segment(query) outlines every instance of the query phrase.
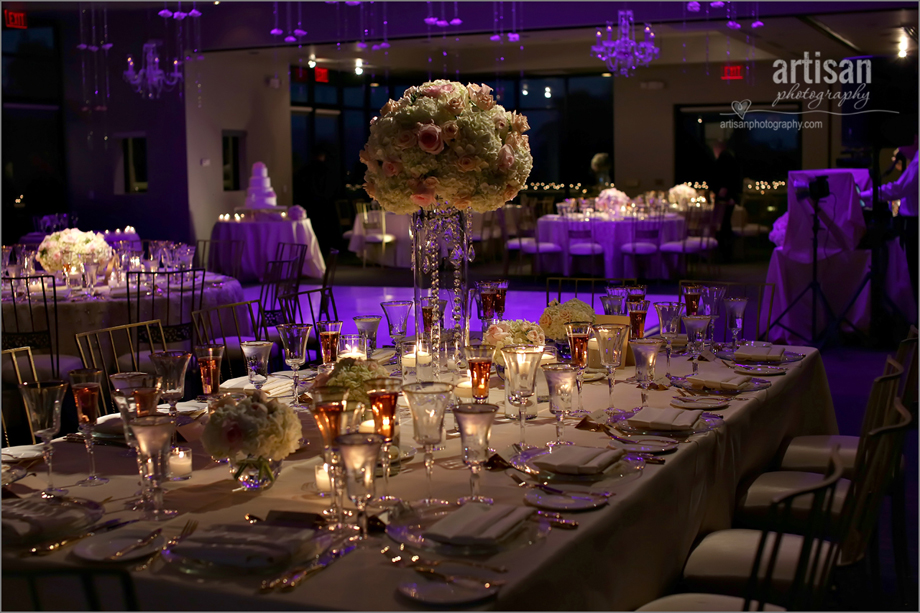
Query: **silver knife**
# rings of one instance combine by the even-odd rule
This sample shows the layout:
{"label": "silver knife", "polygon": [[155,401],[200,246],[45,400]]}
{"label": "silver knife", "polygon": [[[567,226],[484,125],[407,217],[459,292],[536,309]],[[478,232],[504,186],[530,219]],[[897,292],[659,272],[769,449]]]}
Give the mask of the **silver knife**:
{"label": "silver knife", "polygon": [[139,521],[139,519],[124,520],[112,519],[93,527],[88,531],[78,535],[64,539],[42,543],[34,547],[28,551],[33,555],[41,556],[50,554],[64,546],[94,535],[104,533],[135,522]]}
{"label": "silver knife", "polygon": [[301,582],[332,564],[336,560],[345,556],[357,547],[357,538],[351,537],[338,547],[331,549],[325,553],[314,563],[305,569],[285,579],[282,583],[281,588],[287,591],[297,587]]}
{"label": "silver knife", "polygon": [[144,537],[139,539],[134,543],[114,553],[106,558],[108,560],[117,560],[126,555],[140,548],[147,546],[159,537],[163,528],[159,528],[154,530]]}

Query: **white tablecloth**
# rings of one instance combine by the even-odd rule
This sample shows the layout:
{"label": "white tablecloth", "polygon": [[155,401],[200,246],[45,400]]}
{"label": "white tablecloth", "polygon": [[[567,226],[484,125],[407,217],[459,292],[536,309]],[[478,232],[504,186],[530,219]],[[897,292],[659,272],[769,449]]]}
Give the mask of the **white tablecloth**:
{"label": "white tablecloth", "polygon": [[[745,393],[722,412],[726,422],[718,430],[692,437],[660,465],[647,465],[640,478],[614,486],[610,505],[592,512],[566,514],[581,523],[577,531],[557,530],[531,546],[495,554],[488,561],[510,567],[497,599],[483,604],[499,610],[631,610],[665,593],[679,576],[691,546],[699,535],[730,526],[736,491],[773,461],[784,437],[838,432],[823,364],[816,349],[795,348],[808,355],[784,376],[772,378],[773,387],[759,393]],[[237,573],[221,578],[191,576],[163,567],[133,575],[142,609],[227,610],[409,610],[421,608],[396,596],[395,587],[403,581],[424,581],[411,570],[395,567],[378,552],[388,539],[376,537],[368,549],[354,551],[292,591],[260,595],[258,588],[261,578]],[[274,487],[260,494],[237,491],[226,466],[216,466],[195,442],[194,475],[187,483],[167,483],[166,503],[182,514],[164,525],[166,535],[176,534],[188,519],[198,519],[202,525],[242,521],[247,512],[263,517],[271,510],[320,512],[328,502],[301,486],[311,483],[321,449],[319,434],[308,414],[301,414],[307,447],[287,460]],[[97,468],[112,481],[97,488],[79,488],[73,484],[85,475],[86,459],[82,444],[60,443],[55,445],[56,486],[71,488],[71,494],[99,500],[115,496],[106,506],[112,517],[130,516],[123,503],[137,488],[136,464],[116,447],[96,447]],[[433,496],[454,500],[469,493],[469,471],[462,465],[459,438],[449,438],[435,457]],[[421,452],[390,480],[390,493],[410,501],[423,497],[426,487]],[[481,492],[501,503],[522,504],[524,493],[503,472],[485,472]],[[539,446],[555,437],[555,429],[546,405],[539,405],[539,416],[526,426],[526,442]],[[81,564],[68,548],[44,558],[17,559],[4,550],[4,565]],[[633,407],[639,402],[639,389],[621,381],[635,371],[632,367],[619,371],[616,402],[619,407]],[[493,426],[491,445],[501,451],[519,438],[517,423]],[[585,384],[586,406],[593,411],[606,407],[606,382]],[[605,446],[608,440],[601,434],[574,430],[570,420],[565,437],[582,445]],[[44,487],[41,467],[35,467],[38,477],[27,477],[11,488],[22,495]],[[24,592],[4,577],[3,608],[12,609]],[[667,407],[674,390],[650,392],[650,406]],[[688,374],[690,365],[682,358],[673,360],[673,373]],[[403,420],[402,444],[411,444],[411,425]],[[721,362],[701,364],[702,371],[726,371]],[[46,608],[54,608],[56,592],[48,590]],[[492,401],[503,398],[502,390],[493,390]]]}
{"label": "white tablecloth", "polygon": [[[307,250],[302,273],[308,277],[322,278],[325,272],[325,264],[310,219],[295,221],[264,221],[252,222],[222,221],[215,223],[211,235],[211,240],[239,240],[244,241],[240,281],[260,280],[265,271],[266,262],[274,259],[278,244],[283,242],[307,245]],[[231,253],[229,249],[218,249],[216,253],[221,265],[220,270],[227,271],[231,269]]]}
{"label": "white tablecloth", "polygon": [[[606,278],[631,278],[636,276],[635,265],[635,258],[629,257],[624,259],[620,250],[621,245],[633,241],[633,219],[611,221],[594,218],[591,221],[595,229],[595,239],[604,249],[604,274]],[[567,276],[571,274],[571,261],[568,255],[568,238],[565,220],[561,216],[553,214],[541,217],[538,221],[537,228],[539,240],[543,242],[549,242],[562,246],[562,258],[546,258],[547,267],[542,270],[549,272],[561,272]],[[661,237],[661,243],[681,240],[684,233],[685,222],[683,217],[675,214],[667,214],[664,219]],[[645,274],[664,279],[672,277],[671,269],[675,264],[672,259],[659,254],[654,256],[651,270]],[[561,269],[557,262],[561,261]]]}

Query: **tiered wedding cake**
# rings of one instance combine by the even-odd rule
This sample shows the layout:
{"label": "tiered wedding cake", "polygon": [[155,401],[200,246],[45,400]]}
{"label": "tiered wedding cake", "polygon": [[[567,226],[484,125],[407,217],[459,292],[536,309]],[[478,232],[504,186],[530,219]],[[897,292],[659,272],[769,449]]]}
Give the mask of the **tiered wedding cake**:
{"label": "tiered wedding cake", "polygon": [[251,209],[263,209],[277,206],[277,197],[275,192],[271,186],[271,181],[268,175],[266,164],[257,161],[252,167],[252,175],[249,181],[249,185],[246,198],[246,208]]}

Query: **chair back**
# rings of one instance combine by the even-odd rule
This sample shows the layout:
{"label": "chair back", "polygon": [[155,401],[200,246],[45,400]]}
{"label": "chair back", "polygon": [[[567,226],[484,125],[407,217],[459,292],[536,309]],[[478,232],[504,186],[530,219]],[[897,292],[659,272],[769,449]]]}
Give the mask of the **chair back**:
{"label": "chair back", "polygon": [[576,299],[579,295],[579,287],[584,294],[586,286],[591,296],[590,304],[594,309],[594,299],[596,294],[605,294],[607,285],[636,285],[637,280],[633,278],[611,278],[607,279],[595,278],[553,277],[548,277],[546,283],[546,304],[550,304],[551,288],[555,287],[556,300],[562,303],[562,295],[572,293]]}
{"label": "chair back", "polygon": [[0,337],[0,348],[5,349],[24,347],[29,347],[34,351],[51,354],[51,369],[53,378],[59,378],[59,346],[57,300],[57,289],[55,279],[52,275],[35,275],[24,277],[12,277],[3,279],[3,287],[11,296],[11,301],[3,304],[0,326],[2,330]]}
{"label": "chair back", "polygon": [[904,372],[899,383],[898,396],[904,405],[915,419],[917,414],[918,376],[918,340],[915,327],[911,326],[911,332],[906,339],[902,340],[896,353],[895,360],[902,365]]}
{"label": "chair back", "polygon": [[365,235],[376,234],[386,234],[386,213],[377,205],[372,203],[367,205],[361,215],[361,223],[363,227]]}
{"label": "chair back", "polygon": [[536,221],[533,208],[529,206],[519,205],[507,205],[502,208],[505,218],[505,225],[503,226],[505,234],[502,238],[510,239],[512,238],[517,240],[519,249],[524,238],[536,238]]}
{"label": "chair back", "polygon": [[120,611],[139,611],[137,595],[131,574],[126,569],[81,568],[69,567],[51,567],[35,568],[34,564],[27,567],[16,567],[12,564],[5,564],[2,581],[3,595],[2,605],[4,610],[53,611],[57,610]]}
{"label": "chair back", "polygon": [[344,230],[349,230],[353,225],[355,217],[355,206],[349,199],[339,199],[334,202],[340,227]]}
{"label": "chair back", "polygon": [[[5,410],[14,407],[23,409],[14,413],[15,418],[10,420],[9,426],[18,432],[24,432],[27,427],[33,446],[36,441],[28,408],[22,400],[19,390],[15,389],[7,398],[4,393],[4,400],[0,406],[0,419],[2,423],[3,437],[2,446],[7,447],[11,446]],[[4,369],[8,360],[14,373],[17,384],[38,381],[38,376],[30,347],[11,348],[0,351]],[[28,370],[23,369],[28,365]],[[21,363],[24,358],[25,364]],[[21,425],[24,420],[25,426]]]}
{"label": "chair back", "polygon": [[241,275],[244,244],[243,240],[208,240],[202,239],[197,241],[195,268],[202,268],[207,271],[230,276],[239,279]]}
{"label": "chair back", "polygon": [[192,313],[192,319],[199,342],[209,344],[222,344],[225,348],[224,359],[222,364],[226,364],[230,377],[246,375],[246,370],[241,347],[242,342],[250,340],[262,340],[267,337],[267,332],[259,323],[264,321],[261,304],[257,299],[205,308]]}
{"label": "chair back", "polygon": [[706,206],[691,206],[686,209],[685,220],[686,234],[689,239],[691,237],[699,239],[714,237],[712,220],[714,209]]}
{"label": "chair back", "polygon": [[333,287],[339,251],[338,249],[331,248],[326,259],[326,268],[322,282],[322,287]]}
{"label": "chair back", "polygon": [[299,280],[297,264],[296,260],[276,260],[267,262],[260,291],[259,301],[261,305],[262,320],[257,322],[259,329],[266,329],[286,322],[283,306],[280,301],[280,297],[296,292]]}
{"label": "chair back", "polygon": [[570,245],[585,243],[592,243],[596,242],[594,238],[594,223],[589,219],[578,219],[569,217],[565,219],[567,237]]}
{"label": "chair back", "polygon": [[[684,302],[684,296],[687,286],[698,286],[703,285],[725,287],[725,298],[747,298],[748,302],[746,306],[742,332],[739,337],[748,340],[763,340],[767,332],[771,320],[775,294],[775,283],[752,283],[694,280],[679,280],[678,301]],[[731,340],[731,335],[729,331],[730,323],[726,316],[724,302],[718,306],[718,313],[720,318],[717,323],[715,340]]]}
{"label": "chair back", "polygon": [[[317,321],[338,321],[338,316],[334,298],[333,288],[330,286],[303,290],[281,296],[280,300],[286,321],[299,324],[312,323],[313,329],[317,330]],[[310,314],[310,321],[306,320],[302,306],[305,297]]]}
{"label": "chair back", "polygon": [[[189,271],[127,272],[126,277],[127,285],[128,322],[134,323],[159,319],[165,338],[165,343],[173,348],[191,350],[195,342],[191,313],[202,308],[204,285],[204,269],[194,269]],[[145,329],[139,329],[139,340],[146,343],[149,339],[144,337]],[[174,348],[173,344],[181,345]]]}
{"label": "chair back", "polygon": [[298,243],[290,243],[280,242],[277,246],[274,261],[294,260],[293,281],[297,282],[301,274],[305,260],[307,251],[307,245]]}
{"label": "chair back", "polygon": [[654,245],[656,248],[660,246],[663,227],[664,216],[662,211],[656,208],[643,218],[637,213],[628,220],[631,225],[632,243],[646,243]]}

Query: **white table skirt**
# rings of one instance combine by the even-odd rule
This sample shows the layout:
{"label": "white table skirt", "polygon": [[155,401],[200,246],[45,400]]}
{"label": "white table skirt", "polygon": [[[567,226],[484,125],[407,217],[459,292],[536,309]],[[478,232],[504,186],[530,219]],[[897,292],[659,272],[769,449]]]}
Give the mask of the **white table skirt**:
{"label": "white table skirt", "polygon": [[[304,275],[316,278],[322,278],[326,268],[310,219],[295,221],[269,221],[247,222],[228,221],[215,223],[211,235],[211,240],[240,240],[244,242],[243,248],[241,272],[241,281],[260,280],[264,274],[266,262],[274,259],[278,244],[283,242],[307,245],[307,251],[302,271]],[[222,271],[231,270],[230,250],[218,249],[217,253]]]}
{"label": "white table skirt", "polygon": [[[697,536],[730,526],[737,488],[774,461],[783,439],[798,435],[838,432],[823,362],[815,349],[797,348],[808,355],[784,376],[772,378],[773,387],[758,393],[745,393],[722,412],[726,421],[719,430],[695,436],[667,458],[665,465],[647,465],[640,478],[614,486],[610,504],[597,511],[567,515],[581,522],[577,531],[554,530],[535,545],[494,555],[489,561],[508,566],[507,582],[496,599],[482,606],[502,610],[631,610],[665,593],[678,577]],[[369,549],[352,552],[294,591],[259,594],[259,577],[236,574],[222,578],[201,578],[182,574],[169,567],[133,574],[142,609],[227,610],[400,610],[417,608],[394,594],[400,582],[421,580],[412,570],[394,567],[378,551],[388,540],[377,536]],[[328,502],[301,487],[310,483],[323,444],[309,414],[301,414],[307,447],[286,460],[274,488],[260,494],[237,492],[226,466],[216,466],[194,442],[194,476],[185,483],[167,483],[166,503],[182,514],[164,525],[166,536],[177,533],[188,519],[198,519],[203,526],[220,522],[242,522],[246,512],[264,517],[270,510],[321,511]],[[71,488],[71,494],[99,501],[114,495],[107,507],[113,517],[127,517],[123,502],[137,489],[136,464],[116,447],[96,447],[98,471],[112,480],[107,485],[85,489],[73,485],[85,475],[86,459],[82,444],[56,443],[55,452],[56,485]],[[462,465],[459,438],[449,438],[435,459],[433,496],[454,500],[469,493],[469,471]],[[426,486],[421,451],[390,482],[390,493],[411,501],[422,497]],[[524,493],[502,472],[486,472],[482,479],[482,493],[502,503],[521,504]],[[555,429],[546,405],[540,405],[538,418],[527,424],[526,442],[539,445],[555,438]],[[637,406],[640,390],[621,381],[634,373],[633,367],[619,371],[616,401],[618,407]],[[67,548],[43,559],[4,558],[9,566],[48,563],[76,565],[82,564]],[[518,425],[514,423],[494,426],[491,445],[501,451],[518,439]],[[608,403],[606,382],[585,385],[586,407],[600,411]],[[569,420],[565,437],[582,445],[605,446],[608,440],[602,434],[573,430],[574,421]],[[41,467],[34,467],[39,477],[27,477],[11,487],[22,496],[45,486]],[[4,579],[3,607],[10,610],[23,590],[17,590]],[[650,392],[650,406],[667,407],[674,390]],[[691,370],[684,357],[673,361],[673,373],[683,375]],[[410,422],[402,421],[402,444],[412,444]],[[701,364],[702,371],[725,371],[721,362]],[[500,401],[504,392],[493,389],[492,402]],[[44,606],[55,609],[53,599]]]}
{"label": "white table skirt", "polygon": [[[604,273],[606,278],[636,278],[635,258],[630,257],[624,258],[621,252],[621,245],[633,241],[633,220],[606,220],[595,218],[591,220],[595,230],[595,240],[603,247]],[[561,258],[546,259],[550,269],[543,269],[547,272],[560,272],[559,265],[553,262],[562,261],[561,271],[566,276],[571,275],[571,261],[568,254],[569,242],[565,220],[561,216],[553,214],[544,216],[538,219],[537,232],[540,241],[554,243],[562,248]],[[660,244],[683,239],[685,222],[683,217],[675,214],[668,214],[664,217]],[[657,278],[670,279],[676,271],[676,258],[671,254],[659,254],[653,256],[651,268],[646,274]]]}

